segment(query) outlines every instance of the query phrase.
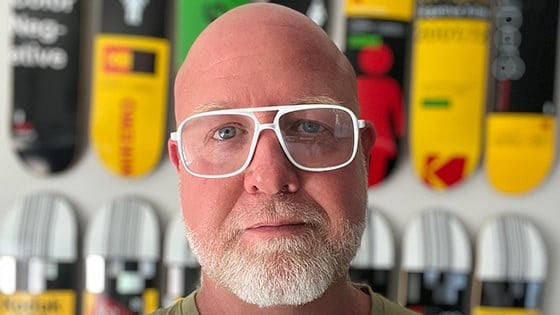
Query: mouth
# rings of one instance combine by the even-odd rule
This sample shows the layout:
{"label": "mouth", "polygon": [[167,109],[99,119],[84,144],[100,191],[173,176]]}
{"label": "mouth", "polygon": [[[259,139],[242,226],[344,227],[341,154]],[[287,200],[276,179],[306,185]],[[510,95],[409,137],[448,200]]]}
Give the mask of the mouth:
{"label": "mouth", "polygon": [[274,221],[272,222],[262,222],[252,225],[244,230],[246,232],[255,235],[259,235],[263,237],[277,236],[298,234],[311,227],[306,223],[301,221]]}

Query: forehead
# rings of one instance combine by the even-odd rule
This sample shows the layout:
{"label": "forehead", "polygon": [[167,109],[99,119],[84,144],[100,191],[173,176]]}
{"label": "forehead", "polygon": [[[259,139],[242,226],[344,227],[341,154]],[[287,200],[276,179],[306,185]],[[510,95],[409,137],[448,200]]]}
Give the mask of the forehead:
{"label": "forehead", "polygon": [[[326,35],[312,30],[298,30],[290,23],[269,25],[264,23],[250,32],[227,31],[226,27],[216,27],[192,48],[176,79],[175,86],[175,97],[176,115],[178,120],[196,112],[222,108],[239,108],[311,103],[346,104],[350,107],[356,103],[355,79],[352,68],[344,56]],[[312,99],[326,97],[336,101],[319,101]]]}

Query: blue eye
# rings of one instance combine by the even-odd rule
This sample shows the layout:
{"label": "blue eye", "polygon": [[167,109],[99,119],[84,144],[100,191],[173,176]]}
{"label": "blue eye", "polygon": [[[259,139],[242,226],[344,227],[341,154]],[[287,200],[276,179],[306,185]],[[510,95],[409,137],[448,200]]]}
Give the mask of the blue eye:
{"label": "blue eye", "polygon": [[233,126],[228,126],[220,128],[214,133],[213,138],[219,140],[227,140],[232,138],[236,136],[237,132],[237,128]]}
{"label": "blue eye", "polygon": [[310,133],[316,133],[324,131],[325,129],[322,125],[313,121],[304,121],[300,123],[299,128],[300,129],[305,132]]}

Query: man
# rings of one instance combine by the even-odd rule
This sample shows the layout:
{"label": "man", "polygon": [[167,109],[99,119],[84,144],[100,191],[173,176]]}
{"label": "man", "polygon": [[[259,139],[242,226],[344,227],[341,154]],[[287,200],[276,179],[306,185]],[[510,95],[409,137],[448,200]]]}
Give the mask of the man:
{"label": "man", "polygon": [[176,78],[175,97],[178,128],[169,142],[170,158],[179,172],[183,216],[188,238],[201,265],[201,287],[193,294],[158,314],[407,314],[410,313],[371,292],[369,288],[356,286],[347,280],[349,265],[359,245],[364,226],[367,197],[366,186],[368,153],[374,141],[374,131],[370,124],[357,119],[356,79],[351,65],[323,31],[305,16],[285,7],[271,4],[255,3],[233,9],[212,23],[199,37],[191,49]]}

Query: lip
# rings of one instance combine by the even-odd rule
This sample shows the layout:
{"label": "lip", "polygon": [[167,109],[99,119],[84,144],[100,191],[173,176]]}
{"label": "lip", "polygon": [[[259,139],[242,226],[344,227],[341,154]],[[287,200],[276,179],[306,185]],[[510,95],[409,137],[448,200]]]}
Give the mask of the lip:
{"label": "lip", "polygon": [[254,224],[244,230],[247,237],[254,238],[261,240],[266,239],[281,237],[291,237],[300,234],[309,229],[309,225],[302,221],[276,221],[272,222],[262,222]]}
{"label": "lip", "polygon": [[254,224],[245,229],[248,230],[252,230],[270,228],[296,227],[305,226],[306,224],[305,222],[301,221],[285,220],[281,220],[283,221],[262,222]]}

